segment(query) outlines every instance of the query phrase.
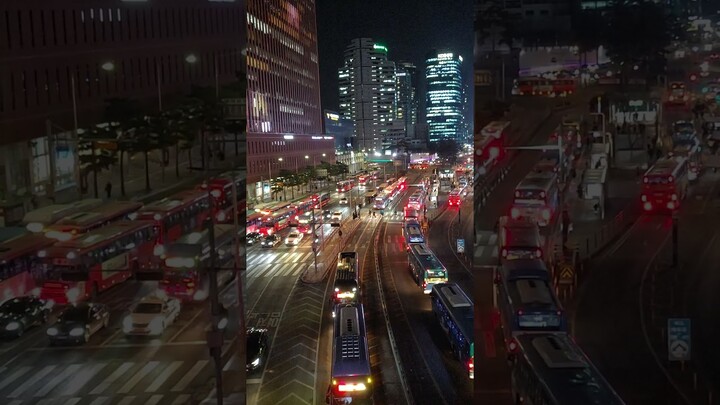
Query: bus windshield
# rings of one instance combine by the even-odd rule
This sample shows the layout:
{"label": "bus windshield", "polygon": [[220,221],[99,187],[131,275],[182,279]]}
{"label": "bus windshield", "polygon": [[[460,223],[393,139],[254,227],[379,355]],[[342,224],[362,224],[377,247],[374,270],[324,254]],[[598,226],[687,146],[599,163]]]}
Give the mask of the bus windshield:
{"label": "bus windshield", "polygon": [[655,175],[657,176],[646,176],[646,184],[651,186],[664,185],[670,185],[674,184],[674,182],[671,176],[659,176]]}

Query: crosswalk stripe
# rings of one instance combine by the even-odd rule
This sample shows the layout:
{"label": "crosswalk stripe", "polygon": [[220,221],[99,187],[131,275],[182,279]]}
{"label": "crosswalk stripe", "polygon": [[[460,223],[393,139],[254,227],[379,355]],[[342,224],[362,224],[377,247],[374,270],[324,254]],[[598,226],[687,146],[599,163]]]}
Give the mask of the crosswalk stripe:
{"label": "crosswalk stripe", "polygon": [[267,258],[268,259],[264,261],[264,264],[272,263],[275,259],[275,255],[271,254],[269,254]]}
{"label": "crosswalk stripe", "polygon": [[145,401],[145,405],[154,405],[158,404],[163,397],[163,395],[157,394],[155,395],[153,395],[146,403]]}
{"label": "crosswalk stripe", "polygon": [[33,377],[26,381],[21,385],[15,389],[12,393],[7,396],[10,398],[16,398],[22,394],[23,392],[42,379],[56,368],[56,365],[50,365],[45,367],[41,370],[33,375]]}
{"label": "crosswalk stripe", "polygon": [[493,250],[491,256],[491,257],[496,258],[498,257],[498,248],[496,245],[494,248],[493,246]]}
{"label": "crosswalk stripe", "polygon": [[133,362],[125,362],[109,376],[99,385],[89,393],[92,395],[100,394],[122,375],[126,373],[134,364]]}
{"label": "crosswalk stripe", "polygon": [[480,245],[476,247],[475,248],[475,256],[483,257],[483,253],[486,247],[485,245]]}
{"label": "crosswalk stripe", "polygon": [[144,392],[155,392],[161,385],[165,383],[168,378],[183,364],[183,361],[174,361],[166,368],[162,372]]}
{"label": "crosswalk stripe", "polygon": [[191,396],[192,395],[186,394],[181,394],[173,401],[171,405],[184,405],[188,403]]}
{"label": "crosswalk stripe", "polygon": [[105,404],[108,400],[110,398],[102,396],[97,398],[90,403],[90,405],[100,405]]}
{"label": "crosswalk stripe", "polygon": [[34,397],[43,397],[49,393],[53,389],[65,379],[74,374],[81,366],[80,364],[73,364],[63,370],[60,374],[56,375],[53,379],[46,383],[41,390],[37,391]]}
{"label": "crosswalk stripe", "polygon": [[26,373],[32,369],[32,367],[28,366],[24,366],[11,375],[7,377],[3,377],[0,381],[0,391],[4,388],[9,385],[21,376]]}
{"label": "crosswalk stripe", "polygon": [[67,400],[63,405],[75,405],[81,401],[83,399],[80,397],[75,397]]}
{"label": "crosswalk stripe", "polygon": [[131,405],[135,400],[136,396],[134,396],[130,395],[132,396],[127,396],[123,398],[122,399],[117,405]]}
{"label": "crosswalk stripe", "polygon": [[159,363],[159,361],[150,361],[124,385],[116,392],[124,394],[127,393],[141,380],[155,368]]}
{"label": "crosswalk stripe", "polygon": [[20,405],[24,402],[21,400],[15,400],[11,401],[8,405]]}
{"label": "crosswalk stripe", "polygon": [[50,405],[52,404],[54,400],[50,398],[46,398],[41,400],[34,404],[37,405]]}
{"label": "crosswalk stripe", "polygon": [[490,235],[488,245],[494,245],[497,241],[497,235],[498,234],[494,233]]}
{"label": "crosswalk stripe", "polygon": [[292,276],[298,276],[303,270],[307,265],[303,263],[300,263],[292,274]]}
{"label": "crosswalk stripe", "polygon": [[67,383],[65,385],[65,390],[60,394],[63,396],[68,395],[72,395],[85,385],[89,381],[106,366],[106,363],[98,363],[100,364],[95,364],[91,367],[87,368],[84,368],[77,374]]}
{"label": "crosswalk stripe", "polygon": [[309,257],[313,255],[313,252],[308,252],[306,253],[305,254],[300,261],[303,262],[307,260],[308,260]]}
{"label": "crosswalk stripe", "polygon": [[284,270],[282,276],[291,276],[295,269],[300,267],[304,264],[300,263],[292,263],[288,265],[287,264],[285,271]]}
{"label": "crosswalk stripe", "polygon": [[179,392],[185,389],[188,385],[202,370],[209,362],[208,360],[200,360],[193,366],[171,390],[173,392]]}
{"label": "crosswalk stripe", "polygon": [[256,272],[255,277],[265,277],[268,272],[272,269],[272,266],[264,265],[262,266],[258,266],[258,270]]}

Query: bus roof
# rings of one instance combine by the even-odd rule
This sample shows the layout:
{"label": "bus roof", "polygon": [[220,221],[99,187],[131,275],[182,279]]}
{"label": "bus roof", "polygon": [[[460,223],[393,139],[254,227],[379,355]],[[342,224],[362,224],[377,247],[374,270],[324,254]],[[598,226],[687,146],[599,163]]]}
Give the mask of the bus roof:
{"label": "bus roof", "polygon": [[458,285],[454,283],[441,283],[433,285],[431,294],[441,300],[448,309],[455,322],[460,328],[463,335],[472,341],[474,334],[474,306],[472,301]]}
{"label": "bus roof", "polygon": [[503,278],[507,280],[511,280],[523,278],[532,278],[548,280],[549,278],[549,272],[544,262],[539,259],[518,259],[514,260],[510,260],[503,263],[502,270]]}
{"label": "bus roof", "polygon": [[[167,256],[197,256],[209,252],[209,230],[206,229],[199,232],[193,232],[182,236],[170,245],[167,250]],[[216,224],[214,227],[215,247],[221,246],[233,236],[234,225],[228,224]]]}
{"label": "bus roof", "polygon": [[624,404],[622,400],[576,344],[571,339],[566,333],[538,333],[536,334],[522,334],[516,337],[520,347],[523,358],[541,381],[548,395],[553,399],[555,404],[619,405]]}
{"label": "bus roof", "polygon": [[103,204],[103,199],[84,199],[68,204],[57,204],[44,207],[28,212],[23,216],[23,224],[36,223],[40,223],[48,225],[63,217],[79,211],[86,211],[98,207]]}
{"label": "bus roof", "polygon": [[686,159],[681,157],[666,157],[658,160],[645,174],[645,176],[666,176],[673,175],[680,166],[684,163]]}
{"label": "bus roof", "polygon": [[482,128],[481,134],[487,136],[491,136],[495,138],[500,138],[504,130],[510,125],[510,121],[492,121]]}
{"label": "bus roof", "polygon": [[153,222],[149,221],[119,221],[79,236],[75,239],[56,243],[54,247],[58,248],[81,249],[88,249],[104,243],[115,238],[140,230],[144,228],[153,226]]}
{"label": "bus roof", "polygon": [[29,255],[36,256],[38,251],[49,247],[55,243],[55,240],[48,238],[41,234],[36,234],[29,233],[5,240],[0,243],[0,263],[8,262],[18,257]]}
{"label": "bus roof", "polygon": [[200,190],[186,190],[145,206],[140,212],[143,213],[152,212],[167,213],[173,211],[179,207],[187,205],[207,197],[207,192]]}
{"label": "bus roof", "polygon": [[555,173],[549,172],[531,172],[517,185],[516,189],[521,189],[542,190],[546,191],[552,188],[556,183],[556,177]]}
{"label": "bus roof", "polygon": [[142,203],[133,201],[112,201],[86,212],[80,212],[72,214],[58,221],[55,225],[84,226],[90,225],[99,221],[106,220],[123,214],[124,213],[130,213],[139,209],[144,205]]}
{"label": "bus roof", "polygon": [[531,278],[517,278],[519,279],[505,280],[505,287],[510,297],[515,309],[552,311],[560,309],[550,285],[546,280]]}
{"label": "bus roof", "polygon": [[366,336],[363,306],[360,304],[348,304],[342,306],[338,309],[334,324],[334,346],[333,361],[331,373],[331,377],[363,376],[370,375],[371,371]]}
{"label": "bus roof", "polygon": [[413,255],[422,264],[424,268],[435,269],[444,268],[444,267],[431,250],[423,243],[418,244],[412,244],[410,250]]}

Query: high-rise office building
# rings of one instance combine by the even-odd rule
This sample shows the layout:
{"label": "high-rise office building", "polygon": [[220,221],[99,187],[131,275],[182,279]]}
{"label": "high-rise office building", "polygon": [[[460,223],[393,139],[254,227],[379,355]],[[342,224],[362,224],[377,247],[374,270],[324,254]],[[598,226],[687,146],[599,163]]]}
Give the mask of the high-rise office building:
{"label": "high-rise office building", "polygon": [[189,92],[191,85],[212,86],[234,83],[245,64],[241,47],[246,36],[245,10],[241,3],[211,2],[204,0],[186,0],[174,2],[120,2],[116,0],[91,0],[80,2],[7,0],[0,2],[0,15],[4,16],[0,39],[0,202],[4,207],[14,207],[1,212],[23,212],[16,207],[28,206],[32,197],[47,198],[60,203],[77,197],[79,175],[77,143],[73,127],[86,128],[102,122],[108,99],[126,99],[139,102],[146,111],[153,113],[181,94]]}
{"label": "high-rise office building", "polygon": [[264,181],[277,175],[281,169],[296,171],[321,160],[322,154],[326,154],[325,160],[334,161],[334,137],[323,136],[322,128],[315,5],[315,0],[249,0],[247,5],[248,15],[247,82],[248,138],[248,190],[250,198],[261,199],[270,196],[269,183]]}
{"label": "high-rise office building", "polygon": [[426,119],[429,129],[428,142],[433,143],[442,140],[459,140],[463,135],[464,116],[465,112],[463,98],[463,84],[461,71],[462,57],[449,51],[441,51],[430,54],[426,61],[425,76],[427,84],[426,109]]}
{"label": "high-rise office building", "polygon": [[351,41],[344,52],[344,65],[338,70],[340,113],[343,117],[350,119],[355,123],[354,134],[357,140],[356,145],[359,150],[369,152],[381,152],[390,139],[398,138],[398,127],[395,123],[397,106],[396,85],[396,69],[395,64],[387,59],[388,49],[383,45],[374,42],[369,38],[359,38]]}
{"label": "high-rise office building", "polygon": [[405,62],[397,63],[396,72],[397,103],[396,118],[398,121],[402,122],[406,133],[406,137],[410,137],[414,136],[414,127],[417,123],[417,106],[416,67],[411,63]]}

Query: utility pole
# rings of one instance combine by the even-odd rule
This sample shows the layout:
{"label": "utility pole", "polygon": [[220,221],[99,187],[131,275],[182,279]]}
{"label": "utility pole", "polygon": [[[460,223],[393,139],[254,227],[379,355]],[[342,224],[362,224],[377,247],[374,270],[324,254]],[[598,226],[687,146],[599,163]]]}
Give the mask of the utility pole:
{"label": "utility pole", "polygon": [[673,214],[672,221],[672,263],[673,267],[678,267],[679,258],[678,223],[678,218],[677,214]]}
{"label": "utility pole", "polygon": [[232,185],[234,221],[234,251],[233,253],[235,258],[234,263],[234,270],[237,288],[237,303],[238,329],[237,333],[238,339],[238,351],[243,354],[246,350],[245,333],[246,335],[244,303],[243,284],[244,270],[241,275],[242,261],[239,253],[240,245],[240,231],[238,215],[238,194],[236,178],[232,177]]}
{"label": "utility pole", "polygon": [[221,355],[221,351],[223,343],[223,333],[218,327],[221,315],[220,314],[219,295],[217,278],[216,259],[216,247],[214,221],[212,213],[213,209],[213,200],[208,186],[208,193],[209,209],[211,214],[206,221],[210,246],[210,252],[208,272],[211,306],[211,331],[207,332],[207,343],[215,364],[216,384],[216,396],[218,405],[223,405],[222,375],[223,367]]}
{"label": "utility pole", "polygon": [[[316,274],[318,270],[317,259],[317,254],[318,246],[317,242],[316,225],[315,206],[313,203],[312,212],[312,238],[313,236],[312,244],[312,248],[314,256],[314,270]],[[318,195],[318,206],[321,206],[320,201],[320,195]]]}

